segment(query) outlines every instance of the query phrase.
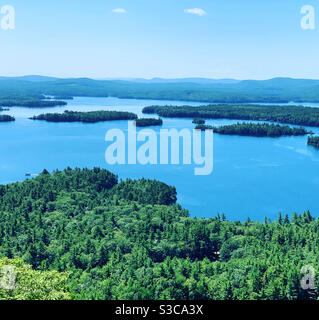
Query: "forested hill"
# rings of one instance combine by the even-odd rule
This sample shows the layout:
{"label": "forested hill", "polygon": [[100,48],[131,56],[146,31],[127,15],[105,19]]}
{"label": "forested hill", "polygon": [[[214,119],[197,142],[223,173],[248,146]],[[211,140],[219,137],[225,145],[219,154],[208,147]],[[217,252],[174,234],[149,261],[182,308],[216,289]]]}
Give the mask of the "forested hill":
{"label": "forested hill", "polygon": [[103,169],[83,170],[69,168],[61,172],[57,171],[50,175],[45,169],[38,177],[24,182],[0,186],[0,257],[20,258],[40,271],[58,270],[62,293],[58,291],[58,297],[65,295],[64,283],[65,271],[70,272],[69,283],[72,292],[66,296],[78,299],[311,299],[319,297],[318,280],[314,291],[307,292],[300,288],[301,267],[310,264],[318,271],[319,265],[319,249],[318,242],[319,222],[306,212],[300,216],[294,214],[290,221],[288,217],[280,215],[278,221],[259,223],[248,220],[244,223],[225,221],[224,214],[215,218],[199,219],[189,217],[189,213],[176,204],[176,189],[154,180],[123,181],[119,183],[115,175]]}
{"label": "forested hill", "polygon": [[67,79],[61,79],[44,77],[28,76],[30,77],[10,78],[0,77],[0,94],[12,97],[19,95],[41,95],[43,94],[55,96],[94,96],[103,97],[112,96],[122,98],[171,100],[193,101],[223,103],[235,103],[268,102],[283,103],[292,101],[299,102],[319,102],[319,80],[281,78],[259,81],[253,80],[245,81],[202,79],[178,79],[154,81],[148,81],[134,80],[129,81],[121,80],[95,80],[87,78]]}

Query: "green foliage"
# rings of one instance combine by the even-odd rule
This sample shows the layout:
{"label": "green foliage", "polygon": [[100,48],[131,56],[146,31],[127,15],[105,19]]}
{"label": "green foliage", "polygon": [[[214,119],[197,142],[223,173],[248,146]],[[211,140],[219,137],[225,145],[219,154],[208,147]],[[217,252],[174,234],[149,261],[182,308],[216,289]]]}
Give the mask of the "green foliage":
{"label": "green foliage", "polygon": [[278,106],[256,105],[223,105],[210,105],[197,107],[185,106],[152,106],[143,108],[143,113],[150,114],[157,114],[162,117],[185,118],[225,119],[249,120],[268,121],[297,125],[319,127],[319,108],[315,108],[298,106]]}
{"label": "green foliage", "polygon": [[[311,294],[300,287],[301,267],[310,264],[317,270],[319,269],[319,245],[318,241],[319,221],[314,219],[309,212],[304,212],[301,216],[295,213],[291,218],[280,216],[277,222],[270,222],[267,218],[263,224],[248,220],[244,223],[227,221],[224,215],[206,219],[190,218],[187,211],[176,204],[176,189],[154,180],[123,181],[118,184],[116,175],[102,169],[68,169],[50,174],[45,170],[38,177],[19,183],[0,186],[0,256],[12,259],[20,258],[34,268],[34,282],[50,278],[49,283],[41,287],[30,280],[33,294],[23,296],[30,299],[55,298],[71,298],[65,285],[66,273],[70,274],[68,282],[72,291],[71,297],[77,299],[272,299],[311,299],[319,297],[319,280]],[[61,294],[54,292],[53,286]],[[54,296],[46,296],[51,291]]]}
{"label": "green foliage", "polygon": [[0,300],[70,300],[71,298],[70,287],[68,282],[69,274],[67,273],[60,273],[56,271],[39,271],[33,270],[31,266],[26,264],[20,259],[16,259],[0,258],[0,269],[1,273],[0,278]]}
{"label": "green foliage", "polygon": [[261,123],[263,124],[257,123],[259,124],[253,123],[239,123],[235,124],[217,127],[205,125],[196,125],[195,129],[203,130],[210,129],[214,130],[215,133],[227,135],[253,136],[258,137],[269,137],[292,136],[300,136],[305,135],[310,133],[304,128],[292,128],[288,126],[282,126],[273,124]]}
{"label": "green foliage", "polygon": [[170,205],[176,203],[177,197],[177,193],[175,187],[171,187],[163,183],[159,182],[155,180],[149,180],[143,179],[135,181],[128,178],[127,180],[118,184],[112,191],[112,195],[116,195],[121,199],[126,199],[132,201],[136,201],[143,204],[151,204]]}
{"label": "green foliage", "polygon": [[144,118],[140,118],[142,119],[137,119],[136,122],[135,121],[137,127],[157,126],[161,126],[163,125],[163,121],[162,119]]}
{"label": "green foliage", "polygon": [[94,123],[106,121],[121,120],[133,120],[138,118],[134,113],[127,112],[111,111],[98,111],[84,112],[64,111],[64,114],[54,113],[42,114],[38,116],[35,116],[29,119],[36,120],[44,120],[50,122],[75,122]]}

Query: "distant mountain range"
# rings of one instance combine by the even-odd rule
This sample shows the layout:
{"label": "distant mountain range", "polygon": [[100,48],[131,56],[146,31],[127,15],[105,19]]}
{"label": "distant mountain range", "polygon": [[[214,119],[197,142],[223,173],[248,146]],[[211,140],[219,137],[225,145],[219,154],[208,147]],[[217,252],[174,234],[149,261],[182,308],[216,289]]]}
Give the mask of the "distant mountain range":
{"label": "distant mountain range", "polygon": [[0,80],[20,80],[25,81],[38,82],[55,81],[60,79],[58,78],[50,77],[46,76],[32,75],[25,75],[27,76],[11,77],[6,77],[0,76]]}
{"label": "distant mountain range", "polygon": [[217,79],[203,78],[198,77],[188,78],[160,78],[158,77],[150,79],[140,78],[103,78],[99,79],[87,78],[62,78],[46,76],[36,75],[24,75],[26,76],[10,77],[0,76],[0,80],[17,80],[35,82],[43,82],[65,80],[77,80],[84,79],[96,81],[121,81],[137,83],[149,83],[158,84],[165,83],[193,83],[206,85],[213,84],[241,84],[249,86],[257,86],[270,85],[281,86],[279,87],[285,86],[298,85],[298,86],[319,84],[319,80],[311,79],[300,79],[280,77],[270,79],[266,80],[238,80],[230,78]]}
{"label": "distant mountain range", "polygon": [[75,78],[63,79],[59,78],[34,75],[28,75],[20,77],[0,77],[0,97],[24,96],[28,96],[44,94],[62,96],[93,96],[104,97],[111,96],[122,98],[173,100],[196,101],[211,103],[229,103],[268,102],[281,103],[293,101],[298,102],[319,102],[319,80],[307,79],[279,78],[275,78],[267,80],[247,80],[192,78],[172,79],[155,78],[151,79],[128,78],[116,79],[106,79],[100,80],[85,78]]}
{"label": "distant mountain range", "polygon": [[175,78],[171,79],[165,78],[154,78],[150,79],[138,78],[105,78],[103,79],[95,79],[98,80],[119,80],[135,82],[142,83],[198,83],[203,84],[224,83],[236,83],[240,82],[240,80],[230,79],[219,79],[199,78]]}

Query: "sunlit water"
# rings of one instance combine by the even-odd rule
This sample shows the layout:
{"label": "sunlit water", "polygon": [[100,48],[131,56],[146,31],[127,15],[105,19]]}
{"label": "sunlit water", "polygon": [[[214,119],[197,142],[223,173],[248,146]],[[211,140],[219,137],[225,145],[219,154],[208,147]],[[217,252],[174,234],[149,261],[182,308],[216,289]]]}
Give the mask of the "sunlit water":
{"label": "sunlit water", "polygon": [[[248,216],[252,219],[262,221],[265,216],[276,220],[279,212],[290,213],[310,210],[314,216],[319,216],[319,202],[317,198],[319,187],[319,151],[307,145],[307,137],[262,138],[214,135],[214,170],[210,176],[194,176],[194,165],[120,165],[110,166],[105,161],[105,151],[108,145],[105,141],[105,135],[108,129],[117,128],[127,131],[127,121],[117,121],[92,124],[70,123],[51,123],[29,120],[28,117],[42,113],[69,110],[89,111],[94,110],[109,110],[130,111],[142,116],[142,107],[155,104],[186,105],[201,105],[196,103],[170,101],[130,100],[111,98],[75,98],[68,106],[42,109],[12,108],[3,114],[13,114],[17,121],[10,123],[0,123],[0,148],[1,152],[0,165],[0,184],[24,180],[26,173],[37,174],[45,168],[51,171],[55,169],[63,169],[68,166],[73,167],[104,167],[119,175],[120,178],[147,178],[160,180],[176,187],[178,192],[178,202],[190,211],[191,216],[202,217],[213,217],[219,212],[224,212],[229,220],[246,220]],[[164,119],[163,128],[194,129],[191,119]],[[219,125],[239,122],[228,120],[208,120],[207,124]],[[314,132],[319,133],[319,128],[310,128]],[[153,128],[158,132],[161,128]],[[306,104],[315,106],[319,104]]]}

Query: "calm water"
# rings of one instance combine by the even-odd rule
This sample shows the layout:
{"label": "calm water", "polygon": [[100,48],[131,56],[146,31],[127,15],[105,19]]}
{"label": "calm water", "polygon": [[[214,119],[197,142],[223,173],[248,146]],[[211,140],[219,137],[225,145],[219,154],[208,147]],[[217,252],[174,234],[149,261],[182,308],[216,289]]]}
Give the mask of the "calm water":
{"label": "calm water", "polygon": [[[265,216],[275,219],[280,211],[284,213],[302,212],[309,209],[314,216],[319,216],[319,202],[317,198],[319,187],[319,150],[307,146],[307,137],[260,138],[214,135],[214,172],[209,176],[194,176],[193,166],[159,165],[154,166],[130,165],[108,166],[103,158],[108,144],[104,140],[106,131],[111,128],[120,128],[127,131],[127,121],[120,121],[92,124],[70,123],[50,123],[28,120],[27,117],[46,112],[61,112],[66,109],[83,111],[98,110],[121,110],[134,112],[141,116],[142,107],[154,104],[190,105],[201,105],[196,103],[169,101],[130,100],[111,98],[76,98],[66,107],[60,107],[41,109],[13,108],[7,113],[16,116],[16,123],[0,123],[0,148],[1,152],[0,165],[0,184],[24,180],[26,173],[40,173],[44,167],[49,170],[62,169],[68,166],[75,167],[89,167],[98,166],[106,168],[118,174],[120,178],[154,178],[176,186],[179,195],[178,200],[181,205],[189,210],[192,216],[201,217],[213,217],[219,212],[224,212],[229,220],[244,220],[248,217],[262,221]],[[194,126],[189,119],[165,119],[163,128],[192,129]],[[228,120],[210,120],[208,124],[227,124],[237,122]],[[312,128],[318,134],[319,128]],[[319,106],[314,104],[307,105]]]}

